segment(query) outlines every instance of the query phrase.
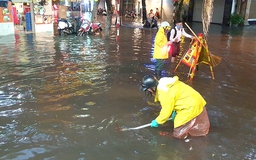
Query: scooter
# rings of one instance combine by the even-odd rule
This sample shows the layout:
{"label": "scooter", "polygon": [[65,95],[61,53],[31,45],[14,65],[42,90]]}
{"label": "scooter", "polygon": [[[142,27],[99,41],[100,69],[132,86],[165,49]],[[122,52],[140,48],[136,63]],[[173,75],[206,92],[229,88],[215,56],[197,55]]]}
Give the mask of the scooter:
{"label": "scooter", "polygon": [[74,29],[72,24],[68,21],[64,19],[60,19],[59,21],[58,19],[58,29],[59,35],[69,35],[74,33]]}
{"label": "scooter", "polygon": [[126,11],[125,17],[129,18],[133,18],[133,20],[136,16],[135,12],[133,11],[130,12]]}
{"label": "scooter", "polygon": [[78,31],[77,35],[80,36],[82,36],[86,34],[91,34],[100,33],[102,30],[101,23],[92,23],[86,19],[82,19],[82,21],[81,19],[82,23],[79,30]]}

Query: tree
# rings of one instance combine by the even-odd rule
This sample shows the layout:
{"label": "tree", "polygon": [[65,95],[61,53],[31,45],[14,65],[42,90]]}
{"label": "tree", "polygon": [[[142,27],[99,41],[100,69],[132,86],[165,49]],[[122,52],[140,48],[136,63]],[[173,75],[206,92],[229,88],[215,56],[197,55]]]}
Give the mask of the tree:
{"label": "tree", "polygon": [[204,32],[205,39],[207,39],[208,35],[208,33],[211,21],[212,21],[213,11],[213,6],[214,0],[204,0],[203,4],[202,15],[203,33]]}
{"label": "tree", "polygon": [[146,4],[145,0],[142,0],[142,6],[143,20],[143,24],[147,19],[146,8]]}
{"label": "tree", "polygon": [[98,1],[94,0],[94,4],[92,14],[92,22],[98,21],[97,20],[97,16],[98,6],[100,2],[100,0],[96,0]]}
{"label": "tree", "polygon": [[180,20],[181,20],[181,14],[184,0],[175,0],[177,1],[174,0],[175,11],[175,15],[174,19],[175,21]]}
{"label": "tree", "polygon": [[112,14],[113,16],[112,5],[111,0],[106,0],[107,10],[107,16],[105,26],[105,39],[109,39],[110,35],[110,31],[112,22]]}
{"label": "tree", "polygon": [[[210,24],[212,20],[213,10],[213,6],[214,0],[203,0],[202,16],[203,32],[204,32],[205,38],[207,38]],[[173,0],[174,12],[175,14],[174,19],[175,21],[180,20],[181,20],[181,13],[183,8],[184,3],[189,3],[189,0]],[[238,0],[240,1],[242,0]]]}

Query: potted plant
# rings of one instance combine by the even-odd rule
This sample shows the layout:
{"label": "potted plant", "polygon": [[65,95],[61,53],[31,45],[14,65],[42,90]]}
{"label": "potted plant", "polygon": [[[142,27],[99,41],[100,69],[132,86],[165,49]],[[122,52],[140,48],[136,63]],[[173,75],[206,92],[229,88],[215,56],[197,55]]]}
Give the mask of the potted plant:
{"label": "potted plant", "polygon": [[230,18],[230,24],[234,26],[242,25],[244,22],[244,17],[243,19],[242,15],[238,14],[232,14]]}

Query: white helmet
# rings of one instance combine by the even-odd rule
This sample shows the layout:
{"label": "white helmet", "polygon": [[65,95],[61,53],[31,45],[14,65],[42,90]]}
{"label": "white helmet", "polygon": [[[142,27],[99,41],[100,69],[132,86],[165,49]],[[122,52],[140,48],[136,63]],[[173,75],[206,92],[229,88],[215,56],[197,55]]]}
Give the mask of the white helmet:
{"label": "white helmet", "polygon": [[163,21],[161,24],[161,27],[168,27],[166,26],[170,27],[170,25],[167,21]]}

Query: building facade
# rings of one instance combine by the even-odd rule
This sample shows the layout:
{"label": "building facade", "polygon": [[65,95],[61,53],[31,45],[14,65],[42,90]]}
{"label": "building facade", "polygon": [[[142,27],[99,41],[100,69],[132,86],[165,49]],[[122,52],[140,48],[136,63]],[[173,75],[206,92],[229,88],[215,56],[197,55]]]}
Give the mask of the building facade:
{"label": "building facade", "polygon": [[[213,12],[212,23],[220,24],[224,25],[228,25],[230,16],[231,14],[235,13],[235,11],[239,10],[239,14],[243,16],[245,20],[245,24],[251,24],[255,22],[256,22],[256,0],[214,0],[214,7]],[[146,10],[148,14],[150,10],[151,9],[156,10],[157,7],[160,11],[162,16],[162,20],[165,20],[171,22],[173,19],[175,7],[173,1],[175,0],[145,0],[146,2]],[[203,0],[189,0],[189,3],[188,3],[183,6],[183,10],[181,14],[182,15],[189,21],[201,22],[202,20],[202,8]],[[142,10],[142,0],[134,0],[134,8],[136,8],[136,12],[141,14]],[[237,9],[238,6],[241,9]],[[127,1],[129,0],[125,0],[123,1]]]}

